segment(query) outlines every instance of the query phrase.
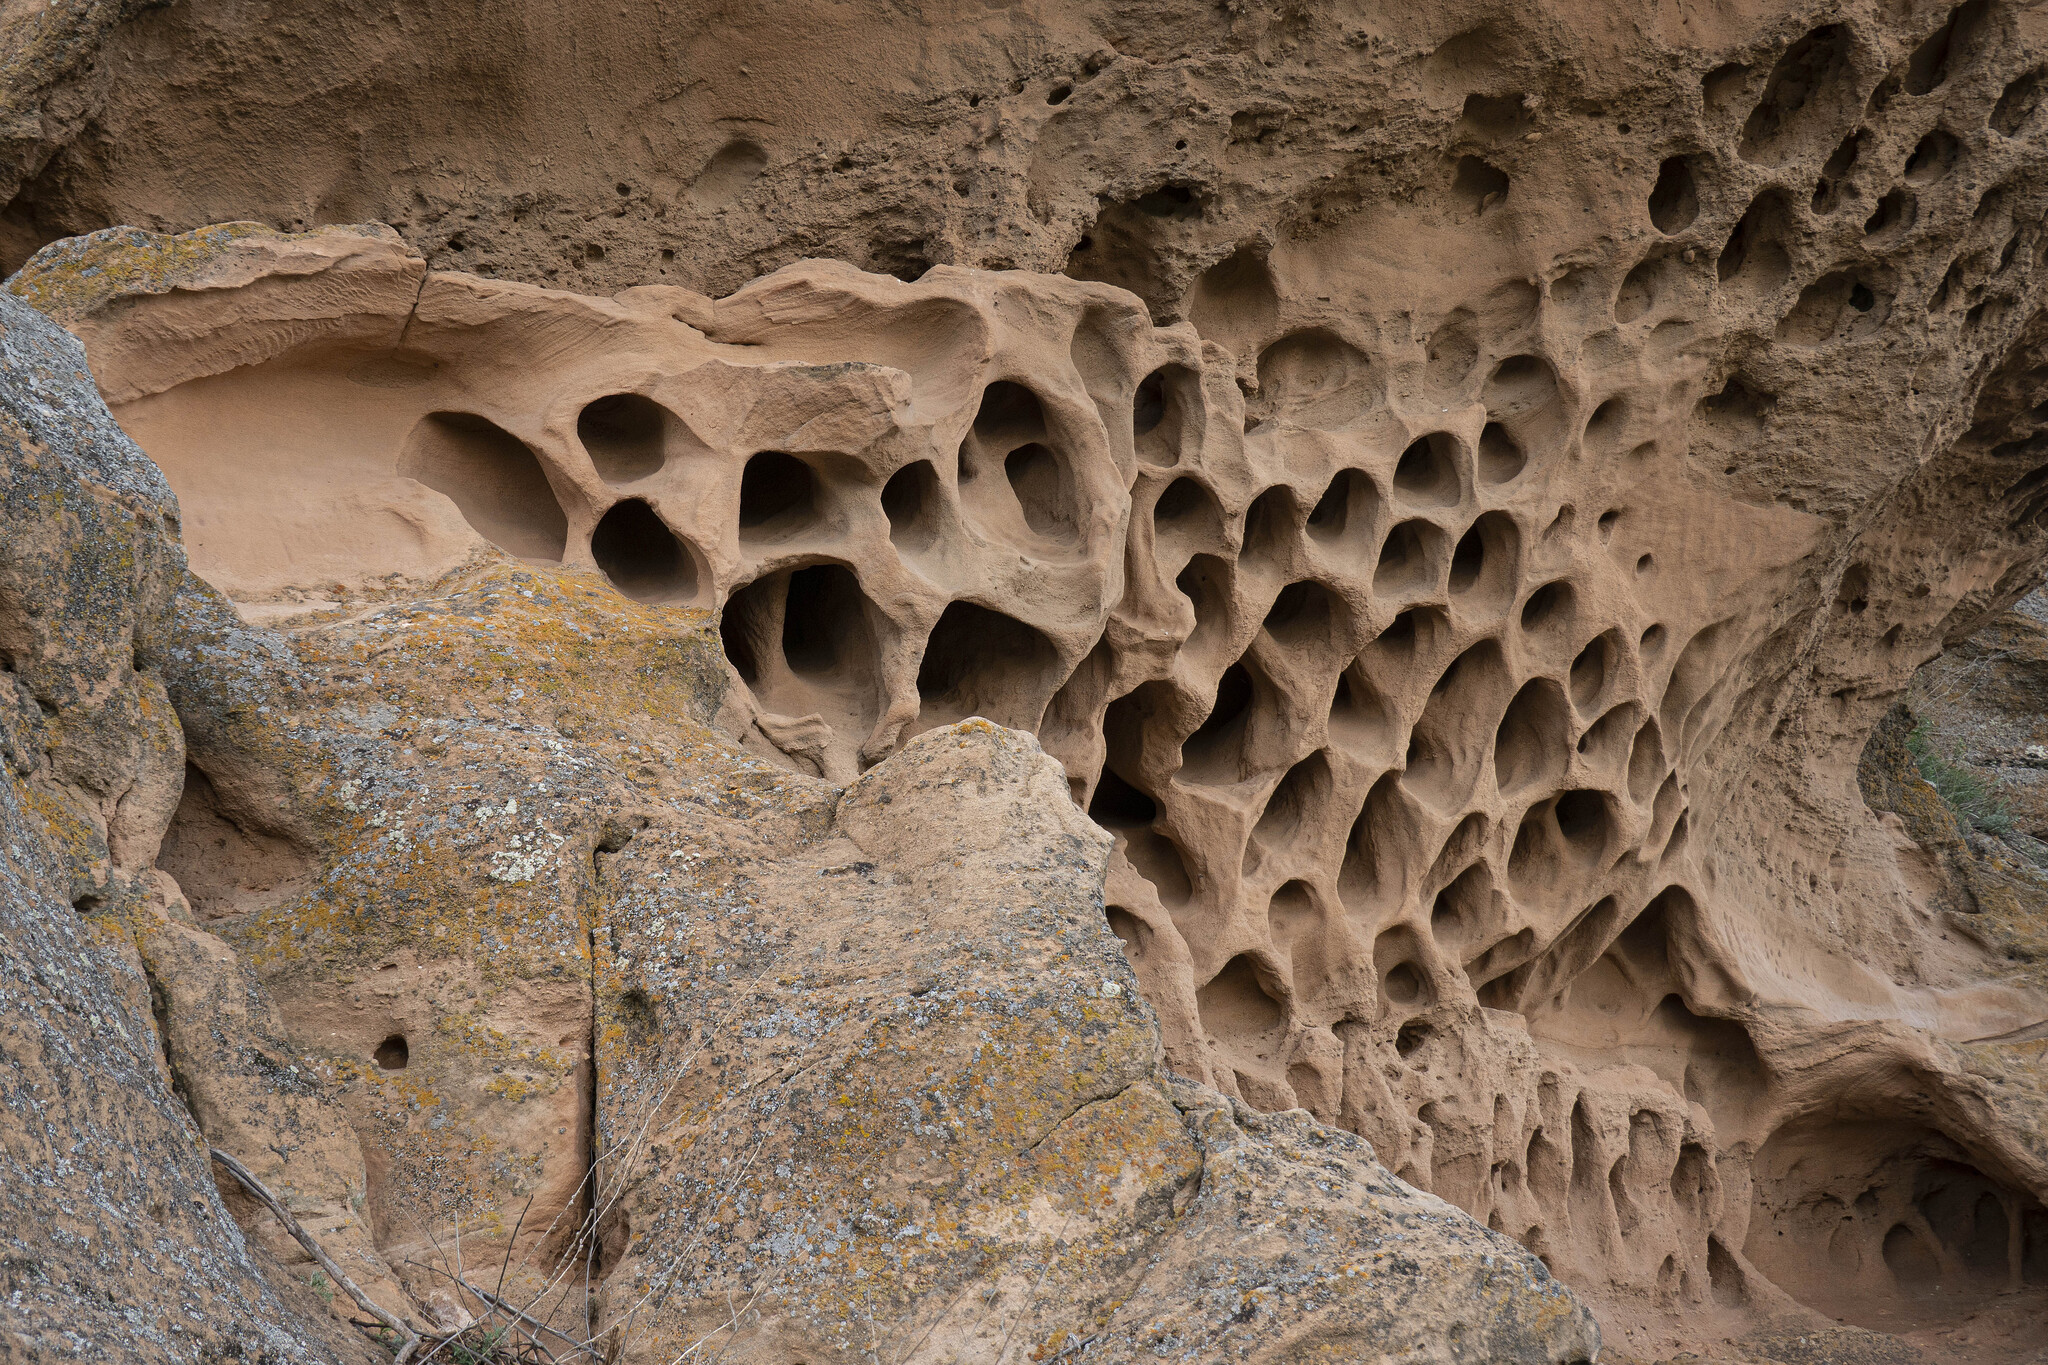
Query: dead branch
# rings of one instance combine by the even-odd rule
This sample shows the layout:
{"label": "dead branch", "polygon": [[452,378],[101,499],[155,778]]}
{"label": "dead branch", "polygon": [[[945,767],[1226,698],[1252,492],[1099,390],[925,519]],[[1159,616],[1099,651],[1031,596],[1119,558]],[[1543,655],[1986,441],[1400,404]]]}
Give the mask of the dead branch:
{"label": "dead branch", "polygon": [[407,1365],[420,1345],[420,1337],[409,1325],[371,1300],[303,1228],[280,1200],[236,1158],[218,1149],[209,1149],[211,1157],[253,1196],[266,1206],[285,1229],[315,1261],[330,1280],[342,1289],[360,1309],[386,1327],[398,1333],[402,1343],[394,1359],[394,1365]]}

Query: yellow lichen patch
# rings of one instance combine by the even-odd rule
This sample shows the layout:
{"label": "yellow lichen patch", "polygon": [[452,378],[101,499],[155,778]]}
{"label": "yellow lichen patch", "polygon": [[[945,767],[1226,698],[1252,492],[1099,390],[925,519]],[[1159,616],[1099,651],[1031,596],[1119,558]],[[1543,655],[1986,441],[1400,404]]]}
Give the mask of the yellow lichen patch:
{"label": "yellow lichen patch", "polygon": [[[6,285],[10,291],[55,320],[67,324],[106,300],[125,294],[165,294],[215,258],[232,242],[255,235],[289,236],[314,234],[282,234],[256,221],[210,225],[184,234],[168,235],[131,227],[118,227],[62,240],[40,250]],[[333,229],[314,229],[314,233],[333,233]]]}

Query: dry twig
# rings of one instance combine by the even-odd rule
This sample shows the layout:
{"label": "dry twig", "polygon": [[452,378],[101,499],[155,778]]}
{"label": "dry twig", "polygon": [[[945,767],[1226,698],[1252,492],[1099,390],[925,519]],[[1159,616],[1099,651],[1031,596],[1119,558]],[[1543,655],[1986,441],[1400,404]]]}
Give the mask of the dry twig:
{"label": "dry twig", "polygon": [[211,1157],[253,1196],[266,1206],[286,1230],[315,1261],[334,1283],[350,1296],[358,1307],[381,1324],[399,1334],[402,1341],[393,1365],[407,1365],[420,1346],[420,1336],[403,1320],[389,1313],[370,1299],[303,1228],[285,1206],[259,1179],[234,1157],[218,1149],[209,1149]]}

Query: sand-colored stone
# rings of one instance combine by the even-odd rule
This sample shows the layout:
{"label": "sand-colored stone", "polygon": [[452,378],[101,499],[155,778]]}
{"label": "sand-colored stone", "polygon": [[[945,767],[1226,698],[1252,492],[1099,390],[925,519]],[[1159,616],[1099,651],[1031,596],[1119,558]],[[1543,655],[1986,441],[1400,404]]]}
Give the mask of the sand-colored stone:
{"label": "sand-colored stone", "polygon": [[[778,789],[855,789],[973,714],[1035,733],[1111,843],[1105,902],[1177,1071],[1264,1112],[1300,1107],[1369,1139],[1381,1161],[1539,1253],[1603,1316],[1613,1356],[2028,1359],[2048,1290],[2036,900],[1936,807],[1881,737],[1859,790],[1856,761],[1915,671],[2040,578],[2044,33],[2031,10],[1949,5],[1255,11],[1115,8],[600,18],[558,5],[499,31],[418,9],[420,44],[340,6],[273,46],[238,10],[26,16],[45,113],[13,147],[8,259],[73,228],[266,217],[169,238],[125,228],[48,247],[10,286],[76,330],[118,415],[178,489],[193,564],[240,612],[193,608],[209,664],[166,673],[196,771],[159,861],[271,991],[300,1044],[353,1060],[343,1097],[387,1206],[376,1245],[401,1261],[429,1245],[404,1222],[440,1200],[492,1247],[521,1199],[573,1216],[577,1178],[608,1116],[605,1035],[569,1042],[578,1012],[646,1028],[663,1005],[608,976],[604,874],[668,819],[616,796],[737,740]],[[505,727],[544,694],[555,739],[476,733],[478,686]],[[507,583],[490,547],[526,561],[532,584],[609,582],[630,600]],[[403,1084],[362,1059],[431,1029]],[[518,92],[488,121],[446,115],[477,92]],[[590,650],[612,636],[648,646],[628,670]],[[149,820],[104,835],[146,862]],[[824,827],[749,834],[786,855]],[[399,225],[288,233],[351,215]],[[611,775],[568,756],[601,741]],[[606,1272],[645,1271],[629,1239]],[[456,645],[452,602],[482,622]]]}
{"label": "sand-colored stone", "polygon": [[[195,564],[260,618],[408,590],[490,543],[532,562],[599,570],[653,615],[715,607],[731,677],[720,726],[771,760],[842,784],[925,730],[975,714],[1037,731],[1066,769],[1074,800],[1114,833],[1106,911],[1160,1016],[1170,1065],[1267,1111],[1301,1106],[1368,1137],[1386,1162],[1540,1252],[1642,1348],[1837,1316],[1941,1343],[1942,1302],[1900,1318],[1890,1214],[1846,1244],[1791,1217],[1846,1182],[1894,1192],[1983,1187],[2017,1237],[1984,1292],[2026,1283],[2041,1184],[2034,1145],[1993,1111],[1961,1045],[2035,1023],[2042,997],[1916,893],[1914,846],[1821,790],[1853,793],[1856,723],[1911,675],[1910,632],[1932,643],[2027,580],[2032,542],[1998,512],[2002,379],[1985,390],[1977,432],[1930,460],[1896,462],[1897,490],[1825,517],[1764,495],[1747,477],[1700,466],[1734,391],[1709,368],[1649,369],[1657,337],[1590,310],[1595,268],[1495,288],[1456,377],[1420,341],[1376,355],[1327,328],[1298,328],[1262,349],[1247,399],[1233,353],[1097,284],[937,269],[910,285],[823,263],[781,272],[723,301],[656,287],[601,300],[433,272],[392,324],[405,348],[364,348],[362,314],[314,326],[297,348],[226,371],[204,329],[150,324],[161,294],[129,293],[76,310],[125,422],[184,490]],[[272,310],[309,318],[331,292],[317,271],[226,282],[208,296],[226,338],[263,336]],[[1812,448],[1868,417],[1785,400],[1754,413],[1773,450]],[[1768,890],[1825,838],[1831,911],[1796,910]],[[55,249],[13,286],[31,296],[61,288],[84,243]],[[1978,1237],[1973,1193],[1958,1218],[1908,1226],[1937,1249]],[[1880,414],[1940,432],[1973,397]],[[1879,599],[1877,562],[1931,591]],[[1825,1174],[1800,1152],[1869,1149]],[[358,253],[331,232],[311,246],[339,264]],[[1761,306],[1723,290],[1710,322]],[[1854,668],[1858,688],[1805,689]]]}
{"label": "sand-colored stone", "polygon": [[[382,1359],[253,1201],[213,1195],[201,1143],[237,1153],[374,1297],[429,1330],[489,1317],[456,1278],[488,1287],[619,1361],[667,1361],[709,1334],[725,1359],[791,1359],[999,1360],[1084,1347],[1099,1358],[1294,1358],[1305,1347],[1365,1358],[1582,1363],[1598,1348],[1591,1316],[1533,1256],[1380,1168],[1366,1143],[1299,1113],[1267,1118],[1164,1071],[1157,1024],[1100,911],[1110,838],[1072,805],[1062,770],[1026,735],[978,721],[938,731],[845,791],[742,753],[705,726],[727,688],[713,620],[703,611],[632,604],[593,573],[506,565],[493,551],[376,611],[315,614],[286,635],[245,626],[222,596],[182,570],[171,496],[91,395],[79,353],[46,319],[7,299],[9,377],[38,412],[43,351],[64,362],[63,419],[15,447],[7,579],[41,607],[7,616],[13,675],[51,700],[49,730],[10,728],[0,816],[34,883],[9,890],[9,974],[43,986],[10,1003],[9,1226],[19,1245],[1,1318],[7,1360]],[[99,835],[91,815],[120,828],[121,793],[165,760],[173,797],[133,841]],[[145,682],[177,712],[154,730],[117,708]],[[77,806],[75,848],[40,810],[54,792]],[[134,577],[62,576],[64,564],[127,559]],[[801,1211],[774,1248],[760,1247],[762,1211]],[[91,660],[107,654],[118,686],[90,696]],[[949,1138],[916,1106],[950,1100]],[[929,1226],[907,1243],[899,1214],[918,1208]],[[96,894],[51,901],[67,875]],[[37,1106],[42,1087],[82,1102]]]}

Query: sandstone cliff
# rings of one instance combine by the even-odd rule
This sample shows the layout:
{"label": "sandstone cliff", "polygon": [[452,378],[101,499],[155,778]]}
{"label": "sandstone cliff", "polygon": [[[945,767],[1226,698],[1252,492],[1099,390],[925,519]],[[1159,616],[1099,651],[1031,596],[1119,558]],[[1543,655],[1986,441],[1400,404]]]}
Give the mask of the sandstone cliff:
{"label": "sandstone cliff", "polygon": [[248,627],[181,563],[177,503],[92,396],[75,343],[11,297],[0,299],[11,392],[6,643],[21,707],[9,712],[8,1084],[9,1360],[383,1359],[341,1320],[361,1316],[256,1203],[206,1172],[209,1144],[255,1171],[348,1274],[388,1308],[478,1360],[530,1338],[556,1358],[661,1361],[709,1348],[726,1360],[1207,1359],[1223,1348],[1246,1358],[1587,1361],[1598,1338],[1589,1316],[1533,1256],[1377,1166],[1366,1143],[1298,1113],[1266,1117],[1164,1070],[1157,1026],[1100,908],[1109,837],[1072,805],[1063,773],[1028,737],[978,720],[936,730],[844,789],[748,758],[706,726],[726,689],[715,626],[701,610],[637,607],[592,575],[499,561],[465,565],[375,611],[325,615],[290,637]]}
{"label": "sandstone cliff", "polygon": [[[183,785],[163,782],[171,741],[138,712],[135,810],[104,812],[106,861],[155,887],[169,928],[133,931],[166,1000],[161,1035],[207,1135],[251,1127],[260,1072],[195,1032],[180,1001],[237,999],[237,1027],[303,1049],[322,1081],[290,1115],[319,1160],[269,1165],[393,1291],[467,1315],[445,1246],[498,1257],[590,1328],[849,1358],[952,1350],[1086,1359],[1121,1350],[1383,1351],[1403,1332],[1444,1359],[1589,1350],[1583,1323],[1504,1241],[1435,1222],[1387,1321],[1318,1295],[1424,1187],[1535,1255],[1600,1314],[1613,1357],[2026,1360],[2048,1346],[2042,942],[2048,898],[2023,843],[1982,844],[1927,787],[1896,719],[1858,757],[1920,668],[2040,581],[2044,530],[2043,92],[2048,36],[2030,10],[1975,0],[1954,6],[1547,8],[1361,16],[1332,7],[868,13],[638,16],[587,50],[558,28],[615,19],[551,6],[500,28],[339,7],[271,31],[209,6],[6,14],[21,53],[7,250],[114,221],[197,232],[111,229],[41,247],[8,287],[78,335],[113,413],[175,487],[191,566],[159,685],[181,721]],[[1260,1149],[1229,1228],[1182,1196],[1245,1141]],[[1158,1238],[1205,1252],[1156,1313]],[[1323,1144],[1350,1175],[1296,1180]],[[451,101],[487,97],[501,118],[450,117]]]}

